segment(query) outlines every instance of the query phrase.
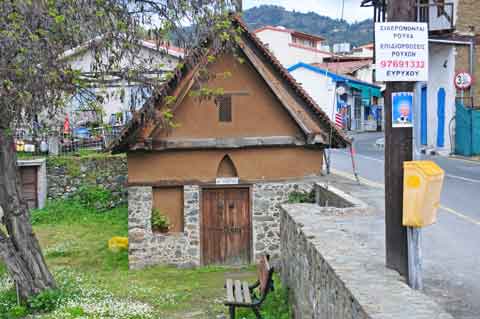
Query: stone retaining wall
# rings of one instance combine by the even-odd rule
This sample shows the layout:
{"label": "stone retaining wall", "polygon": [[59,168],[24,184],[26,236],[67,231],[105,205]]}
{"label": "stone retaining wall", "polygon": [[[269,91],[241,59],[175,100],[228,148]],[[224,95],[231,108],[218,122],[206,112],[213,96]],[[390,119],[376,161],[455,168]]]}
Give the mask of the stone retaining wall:
{"label": "stone retaining wall", "polygon": [[369,229],[359,225],[369,223],[367,213],[346,213],[339,210],[325,209],[316,205],[298,204],[283,206],[281,214],[281,274],[284,284],[289,288],[292,295],[295,319],[386,319],[453,319],[427,296],[408,287],[398,273],[385,267],[384,250],[375,249],[370,234],[357,229]]}
{"label": "stone retaining wall", "polygon": [[116,198],[120,198],[121,201],[126,202],[127,198],[127,174],[128,174],[126,157],[122,155],[112,155],[100,154],[89,157],[51,157],[47,158],[47,182],[48,188],[47,195],[48,199],[55,199],[66,198],[74,194],[81,186],[90,185],[97,185],[105,188],[111,191]]}
{"label": "stone retaining wall", "polygon": [[287,202],[290,193],[294,191],[305,192],[310,192],[313,188],[313,182],[302,181],[292,182],[258,183],[253,185],[252,195],[253,197],[252,219],[253,229],[253,241],[254,261],[263,254],[269,254],[274,260],[278,259],[280,252],[280,213],[281,205]]}

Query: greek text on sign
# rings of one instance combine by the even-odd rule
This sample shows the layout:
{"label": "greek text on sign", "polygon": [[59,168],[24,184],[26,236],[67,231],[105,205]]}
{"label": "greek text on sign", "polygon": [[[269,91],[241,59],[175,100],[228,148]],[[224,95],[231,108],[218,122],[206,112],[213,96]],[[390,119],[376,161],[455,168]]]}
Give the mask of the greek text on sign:
{"label": "greek text on sign", "polygon": [[386,23],[375,23],[376,75],[376,81],[428,81],[428,25],[425,23],[403,22],[390,22]]}
{"label": "greek text on sign", "polygon": [[239,184],[239,178],[237,177],[218,177],[220,178],[216,178],[216,184],[219,185],[226,185]]}

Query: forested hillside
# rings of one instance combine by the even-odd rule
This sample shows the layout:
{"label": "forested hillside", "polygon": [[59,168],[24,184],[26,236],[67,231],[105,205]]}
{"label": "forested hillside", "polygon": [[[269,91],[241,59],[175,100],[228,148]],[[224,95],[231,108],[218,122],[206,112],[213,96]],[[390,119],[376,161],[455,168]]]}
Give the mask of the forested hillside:
{"label": "forested hillside", "polygon": [[313,12],[307,13],[303,13],[292,11],[286,11],[283,7],[270,5],[264,5],[252,8],[244,11],[243,18],[252,30],[268,25],[277,26],[282,26],[304,32],[323,36],[327,39],[329,44],[344,42],[349,42],[354,46],[362,45],[373,41],[373,24],[372,20],[366,20],[351,24],[344,20],[334,19]]}

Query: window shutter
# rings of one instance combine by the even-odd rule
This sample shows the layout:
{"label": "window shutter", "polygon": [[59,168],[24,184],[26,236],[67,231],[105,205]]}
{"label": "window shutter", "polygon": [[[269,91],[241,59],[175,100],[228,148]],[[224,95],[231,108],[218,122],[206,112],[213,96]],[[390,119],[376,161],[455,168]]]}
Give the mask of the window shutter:
{"label": "window shutter", "polygon": [[232,97],[229,95],[225,95],[217,98],[217,103],[219,111],[219,121],[222,122],[231,122],[232,120]]}

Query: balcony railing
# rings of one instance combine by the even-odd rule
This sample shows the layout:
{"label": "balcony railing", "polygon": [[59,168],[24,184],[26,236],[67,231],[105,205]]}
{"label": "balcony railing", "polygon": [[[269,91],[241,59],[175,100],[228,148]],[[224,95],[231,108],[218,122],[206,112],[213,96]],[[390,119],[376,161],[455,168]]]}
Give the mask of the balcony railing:
{"label": "balcony railing", "polygon": [[452,31],[454,28],[454,3],[450,2],[442,1],[429,1],[429,3],[423,3],[423,1],[419,1],[417,4],[417,22],[424,22],[428,23],[429,31]]}

